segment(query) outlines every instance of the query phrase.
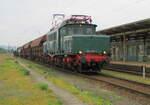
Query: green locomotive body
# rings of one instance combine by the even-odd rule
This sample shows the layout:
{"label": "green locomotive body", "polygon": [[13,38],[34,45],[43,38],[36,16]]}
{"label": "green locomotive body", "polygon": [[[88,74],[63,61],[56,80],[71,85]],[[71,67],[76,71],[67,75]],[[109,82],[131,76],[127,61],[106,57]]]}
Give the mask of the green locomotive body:
{"label": "green locomotive body", "polygon": [[110,46],[109,45],[110,40],[109,36],[105,35],[96,35],[96,25],[94,24],[84,23],[65,23],[67,22],[63,23],[62,24],[61,26],[47,33],[47,40],[44,45],[45,51],[44,49],[44,53],[51,56],[67,54],[80,53],[78,52],[87,53],[92,53],[90,52],[96,53],[100,53],[104,51],[108,52]]}
{"label": "green locomotive body", "polygon": [[84,53],[102,53],[103,51],[107,51],[108,53],[109,46],[107,42],[109,42],[109,37],[104,35],[99,35],[101,36],[95,35],[78,35],[76,36],[71,36],[65,37],[65,40],[69,42],[70,43],[66,44],[68,43],[64,44],[65,48],[64,51],[67,53],[77,53],[81,51]]}

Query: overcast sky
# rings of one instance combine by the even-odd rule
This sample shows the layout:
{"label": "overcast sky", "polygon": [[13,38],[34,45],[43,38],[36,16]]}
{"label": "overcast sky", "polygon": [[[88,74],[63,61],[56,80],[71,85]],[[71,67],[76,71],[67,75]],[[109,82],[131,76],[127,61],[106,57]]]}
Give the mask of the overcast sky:
{"label": "overcast sky", "polygon": [[58,13],[62,13],[67,15],[78,14],[83,14],[92,16],[93,22],[98,25],[97,30],[105,29],[114,26],[132,22],[143,19],[150,18],[150,0],[0,0],[0,45],[10,45],[19,46],[36,38],[46,33],[50,28],[51,24],[52,14]]}

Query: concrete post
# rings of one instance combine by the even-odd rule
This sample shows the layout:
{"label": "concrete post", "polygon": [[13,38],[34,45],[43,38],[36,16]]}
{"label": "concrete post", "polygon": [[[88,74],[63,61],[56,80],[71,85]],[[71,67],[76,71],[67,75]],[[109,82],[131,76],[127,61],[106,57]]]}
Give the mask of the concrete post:
{"label": "concrete post", "polygon": [[125,34],[123,34],[123,60],[125,63],[126,59],[126,45],[125,38]]}
{"label": "concrete post", "polygon": [[142,67],[143,71],[143,79],[145,79],[145,66]]}
{"label": "concrete post", "polygon": [[143,39],[144,43],[144,50],[143,48],[144,52],[143,50],[144,54],[143,60],[145,63],[146,51],[146,41],[145,34]]}

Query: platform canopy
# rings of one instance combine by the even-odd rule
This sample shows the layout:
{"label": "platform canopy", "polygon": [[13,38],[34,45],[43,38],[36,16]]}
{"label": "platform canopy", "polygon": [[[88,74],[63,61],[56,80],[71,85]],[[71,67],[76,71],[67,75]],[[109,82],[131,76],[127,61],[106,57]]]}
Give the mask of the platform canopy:
{"label": "platform canopy", "polygon": [[114,36],[115,34],[116,36],[124,34],[131,34],[135,32],[139,32],[150,31],[150,18],[146,19],[130,23],[121,25],[119,26],[114,27],[98,31],[97,30],[97,34],[101,34],[112,35]]}

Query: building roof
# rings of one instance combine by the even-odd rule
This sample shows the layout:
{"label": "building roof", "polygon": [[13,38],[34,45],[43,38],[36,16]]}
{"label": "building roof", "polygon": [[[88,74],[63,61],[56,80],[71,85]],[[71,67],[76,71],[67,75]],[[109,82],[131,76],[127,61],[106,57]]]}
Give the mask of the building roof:
{"label": "building roof", "polygon": [[31,46],[31,47],[35,47],[40,45],[44,42],[46,41],[46,35],[44,35],[32,41]]}
{"label": "building roof", "polygon": [[97,30],[97,34],[103,34],[110,35],[114,34],[121,33],[129,31],[133,31],[141,29],[145,29],[150,28],[150,18],[146,19],[134,22],[126,24],[125,24],[118,26],[106,29],[98,31]]}

